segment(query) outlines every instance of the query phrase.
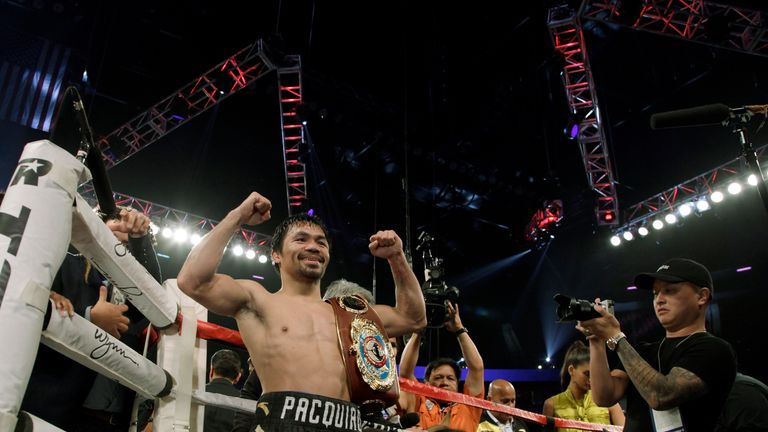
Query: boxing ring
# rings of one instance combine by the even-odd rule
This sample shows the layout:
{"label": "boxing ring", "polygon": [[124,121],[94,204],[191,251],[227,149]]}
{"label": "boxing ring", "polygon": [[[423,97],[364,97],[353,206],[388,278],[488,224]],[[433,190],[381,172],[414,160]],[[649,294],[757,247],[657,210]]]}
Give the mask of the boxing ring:
{"label": "boxing ring", "polygon": [[[84,164],[49,140],[27,143],[0,208],[0,344],[5,347],[6,357],[0,364],[0,431],[61,431],[55,427],[27,413],[19,412],[40,343],[130,388],[142,397],[156,400],[153,424],[153,431],[202,430],[203,405],[211,405],[249,413],[256,412],[256,401],[206,393],[206,339],[217,339],[233,345],[244,347],[238,332],[207,323],[207,310],[180,291],[172,278],[160,284],[139,264],[77,192],[77,186],[91,179],[91,173]],[[49,298],[52,282],[65,257],[70,242],[159,330],[158,361],[154,363],[106,332],[80,316],[60,317]],[[552,418],[406,380],[400,379],[401,389],[437,399],[465,404],[510,414],[535,423],[592,430],[621,430],[621,428]]]}

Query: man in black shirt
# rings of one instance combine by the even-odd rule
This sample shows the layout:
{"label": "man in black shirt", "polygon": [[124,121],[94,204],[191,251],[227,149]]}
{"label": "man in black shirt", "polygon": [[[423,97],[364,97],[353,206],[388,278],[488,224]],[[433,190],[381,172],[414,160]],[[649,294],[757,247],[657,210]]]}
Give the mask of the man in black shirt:
{"label": "man in black shirt", "polygon": [[[653,291],[653,304],[656,316],[666,332],[665,338],[655,343],[639,345],[637,350],[628,342],[617,319],[599,306],[594,307],[602,317],[582,322],[576,327],[588,337],[591,352],[590,373],[593,400],[600,406],[611,406],[626,396],[627,406],[625,432],[646,431],[681,431],[696,432],[713,430],[733,383],[736,372],[736,361],[730,345],[725,341],[706,332],[705,321],[706,313],[713,296],[712,278],[706,267],[692,260],[677,258],[668,261],[652,273],[639,274],[635,279],[636,288]],[[609,371],[606,348],[616,351],[621,362],[621,367]]]}

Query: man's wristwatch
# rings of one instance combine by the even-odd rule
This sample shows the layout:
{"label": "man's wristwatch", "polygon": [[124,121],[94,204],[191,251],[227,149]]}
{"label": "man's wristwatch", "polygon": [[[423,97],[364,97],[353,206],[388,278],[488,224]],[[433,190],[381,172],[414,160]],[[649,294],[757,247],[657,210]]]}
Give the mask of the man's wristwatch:
{"label": "man's wristwatch", "polygon": [[609,338],[606,342],[607,347],[612,351],[616,351],[615,350],[618,344],[621,340],[626,338],[626,335],[622,332],[619,333],[613,337]]}

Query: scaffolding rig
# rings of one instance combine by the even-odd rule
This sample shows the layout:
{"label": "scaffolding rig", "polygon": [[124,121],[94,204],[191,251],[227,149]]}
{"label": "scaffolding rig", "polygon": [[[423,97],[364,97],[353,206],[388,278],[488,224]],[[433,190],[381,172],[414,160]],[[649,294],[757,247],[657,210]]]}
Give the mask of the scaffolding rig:
{"label": "scaffolding rig", "polygon": [[579,14],[581,18],[603,22],[608,24],[628,26],[635,29],[682,39],[707,45],[762,56],[768,56],[768,35],[766,23],[765,12],[703,0],[649,0],[630,2],[618,2],[614,0],[584,0]]}
{"label": "scaffolding rig", "polygon": [[604,132],[594,83],[579,18],[573,9],[565,5],[549,9],[548,27],[555,50],[562,55],[564,62],[562,75],[570,111],[578,125],[578,132],[575,137],[580,148],[589,186],[597,195],[596,217],[598,226],[616,227],[619,223],[619,207],[617,194],[607,141]]}

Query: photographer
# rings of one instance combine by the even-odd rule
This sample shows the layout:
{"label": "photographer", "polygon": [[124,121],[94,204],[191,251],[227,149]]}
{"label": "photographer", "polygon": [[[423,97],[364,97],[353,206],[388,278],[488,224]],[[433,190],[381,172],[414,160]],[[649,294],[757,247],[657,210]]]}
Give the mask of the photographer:
{"label": "photographer", "polygon": [[[408,394],[405,412],[418,412],[420,418],[419,427],[426,429],[432,426],[444,426],[451,429],[472,432],[476,431],[483,409],[429,399],[418,395]],[[484,390],[484,367],[482,358],[468,332],[461,322],[457,305],[447,303],[447,310],[449,318],[445,324],[446,330],[456,336],[469,371],[464,384],[463,393],[478,398],[483,398]],[[461,370],[457,362],[448,358],[440,358],[430,362],[426,369],[424,380],[431,385],[458,393]],[[415,380],[414,370],[418,360],[421,334],[414,334],[407,343],[402,354],[400,366],[400,375],[404,378]]]}
{"label": "photographer", "polygon": [[[602,316],[581,322],[576,327],[587,336],[590,346],[590,373],[593,400],[600,406],[610,407],[626,396],[627,404],[625,431],[712,431],[716,423],[734,380],[736,367],[733,351],[727,342],[708,333],[705,326],[705,318],[713,293],[712,277],[706,267],[692,260],[676,258],[668,261],[652,273],[639,274],[635,279],[636,288],[652,291],[654,309],[657,318],[666,331],[666,337],[655,343],[639,345],[637,350],[629,343],[616,318],[599,305],[593,308]],[[617,369],[609,370],[605,347],[616,352],[621,362]]]}

